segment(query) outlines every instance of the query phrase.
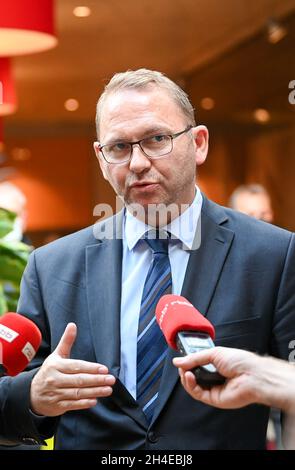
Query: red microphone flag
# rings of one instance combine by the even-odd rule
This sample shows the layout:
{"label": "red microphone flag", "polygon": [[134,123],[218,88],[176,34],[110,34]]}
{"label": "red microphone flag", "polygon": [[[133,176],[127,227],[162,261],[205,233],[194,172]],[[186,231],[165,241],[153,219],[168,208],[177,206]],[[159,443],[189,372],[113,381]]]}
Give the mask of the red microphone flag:
{"label": "red microphone flag", "polygon": [[188,300],[181,296],[168,294],[162,297],[159,301],[156,308],[156,319],[170,347],[176,350],[178,349],[176,343],[176,336],[178,332],[185,331],[195,331],[207,333],[213,341],[215,337],[215,331],[213,326]]}
{"label": "red microphone flag", "polygon": [[37,326],[29,319],[19,314],[9,312],[0,318],[0,353],[2,349],[2,357],[0,356],[0,362],[4,367],[7,375],[14,376],[23,371],[35,355],[41,343],[41,333]]}

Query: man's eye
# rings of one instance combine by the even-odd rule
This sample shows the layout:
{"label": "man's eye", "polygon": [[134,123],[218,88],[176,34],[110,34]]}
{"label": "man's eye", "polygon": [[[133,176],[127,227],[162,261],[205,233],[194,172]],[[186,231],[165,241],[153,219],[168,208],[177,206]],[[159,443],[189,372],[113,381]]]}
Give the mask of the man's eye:
{"label": "man's eye", "polygon": [[120,152],[124,151],[128,149],[128,144],[121,142],[114,144],[111,146],[111,150],[115,152]]}
{"label": "man's eye", "polygon": [[167,136],[163,135],[158,135],[151,137],[149,140],[153,143],[159,143],[164,142],[167,138]]}

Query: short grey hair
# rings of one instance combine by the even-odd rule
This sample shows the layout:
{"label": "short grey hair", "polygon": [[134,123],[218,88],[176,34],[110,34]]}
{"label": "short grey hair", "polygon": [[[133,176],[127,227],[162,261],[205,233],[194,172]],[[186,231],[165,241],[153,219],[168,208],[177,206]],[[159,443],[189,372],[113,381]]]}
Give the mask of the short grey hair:
{"label": "short grey hair", "polygon": [[188,96],[184,90],[174,82],[166,76],[163,73],[142,68],[134,71],[132,69],[122,73],[116,73],[107,84],[97,103],[96,112],[96,125],[97,135],[99,134],[100,118],[101,120],[102,109],[108,97],[115,92],[127,89],[143,89],[148,88],[149,85],[153,85],[166,91],[172,98],[179,107],[183,113],[188,119],[188,124],[195,126],[196,122],[195,120],[194,109],[190,101]]}
{"label": "short grey hair", "polygon": [[258,184],[250,184],[246,185],[241,185],[236,188],[231,195],[229,201],[229,207],[235,209],[237,205],[237,201],[238,197],[242,194],[262,194],[266,196],[270,199],[269,193],[267,191],[262,185]]}

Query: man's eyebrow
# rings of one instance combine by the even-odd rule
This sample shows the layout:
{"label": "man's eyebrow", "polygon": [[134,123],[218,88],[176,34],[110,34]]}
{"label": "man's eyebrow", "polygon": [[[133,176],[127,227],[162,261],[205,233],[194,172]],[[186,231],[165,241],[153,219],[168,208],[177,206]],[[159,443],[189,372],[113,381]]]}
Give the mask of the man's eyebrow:
{"label": "man's eyebrow", "polygon": [[171,132],[170,129],[168,129],[163,127],[157,126],[159,127],[154,127],[148,130],[143,134],[147,136],[152,136],[159,133],[164,134],[169,134]]}
{"label": "man's eyebrow", "polygon": [[[163,127],[157,126],[158,127],[153,127],[148,129],[142,133],[141,138],[140,140],[146,138],[151,137],[157,134],[170,134],[172,130]],[[130,138],[122,137],[111,137],[106,144],[110,144],[123,142],[127,143],[128,142],[132,142],[136,139],[130,140]]]}

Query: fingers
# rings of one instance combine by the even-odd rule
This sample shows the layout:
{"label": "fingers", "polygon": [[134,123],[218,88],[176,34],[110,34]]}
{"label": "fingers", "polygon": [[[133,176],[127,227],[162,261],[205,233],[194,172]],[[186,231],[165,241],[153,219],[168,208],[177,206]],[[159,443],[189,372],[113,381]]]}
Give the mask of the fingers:
{"label": "fingers", "polygon": [[116,380],[114,376],[107,374],[66,374],[55,369],[51,366],[46,365],[46,361],[34,377],[32,381],[30,393],[31,405],[32,411],[39,415],[48,416],[58,416],[70,410],[85,409],[94,406],[97,402],[97,398],[106,397],[112,395],[112,387]]}
{"label": "fingers", "polygon": [[70,356],[71,350],[76,338],[77,334],[77,328],[75,324],[73,323],[69,323],[66,327],[66,328],[55,350],[55,354],[56,354],[63,358],[69,358]]}
{"label": "fingers", "polygon": [[194,375],[192,372],[183,370],[184,369],[179,368],[179,372],[180,378],[182,384],[186,390],[186,391],[190,393],[196,386],[196,380]]}
{"label": "fingers", "polygon": [[63,401],[59,403],[59,406],[60,410],[59,415],[64,413],[68,411],[80,410],[84,409],[88,409],[97,405],[97,400],[93,399],[80,399],[82,400],[67,401]]}
{"label": "fingers", "polygon": [[185,370],[189,370],[195,367],[213,362],[215,357],[215,352],[216,348],[211,348],[213,349],[208,349],[200,352],[189,354],[188,356],[182,357],[173,358],[173,363],[176,367],[180,367],[184,369]]}
{"label": "fingers", "polygon": [[86,409],[96,405],[98,398],[110,396],[112,393],[112,387],[115,383],[115,377],[109,374],[106,366],[96,363],[80,360],[70,359],[71,350],[77,335],[77,326],[73,323],[69,323],[66,328],[54,352],[46,359],[37,373],[34,377],[31,384],[30,397],[31,407],[32,411],[39,415],[48,416],[58,416],[68,411],[82,409]]}
{"label": "fingers", "polygon": [[80,360],[71,359],[63,360],[62,359],[56,362],[56,366],[57,370],[66,374],[77,374],[81,373],[90,374],[108,374],[108,369],[106,366],[96,363]]}
{"label": "fingers", "polygon": [[211,404],[212,406],[212,400],[210,400],[210,391],[205,389],[202,389],[197,383],[195,377],[193,373],[189,371],[184,371],[183,369],[179,369],[179,373],[181,381],[182,384],[187,393],[193,398],[207,404]]}
{"label": "fingers", "polygon": [[[188,392],[193,392],[197,386],[195,377],[193,373],[189,371],[185,371],[183,375],[184,375],[184,385]],[[200,388],[198,385],[198,389]]]}
{"label": "fingers", "polygon": [[97,374],[99,375],[89,374],[70,374],[58,373],[54,376],[51,376],[45,379],[46,385],[51,388],[59,389],[68,388],[84,388],[95,387],[110,386],[114,385],[115,381],[115,377],[111,375],[105,375]]}
{"label": "fingers", "polygon": [[[77,328],[76,324],[71,322],[67,325],[63,334],[55,350],[49,357],[49,364],[52,364],[54,368],[58,370],[67,374],[76,374],[80,373],[97,374],[108,374],[108,370],[106,366],[96,363],[89,362],[87,361],[70,359],[71,350],[77,336]],[[66,361],[62,360],[59,361],[57,358],[66,359]]]}
{"label": "fingers", "polygon": [[59,389],[57,394],[57,398],[58,402],[69,401],[80,401],[84,399],[89,399],[87,400],[110,396],[112,393],[112,387],[108,386],[99,386],[101,387],[83,388],[73,388]]}

